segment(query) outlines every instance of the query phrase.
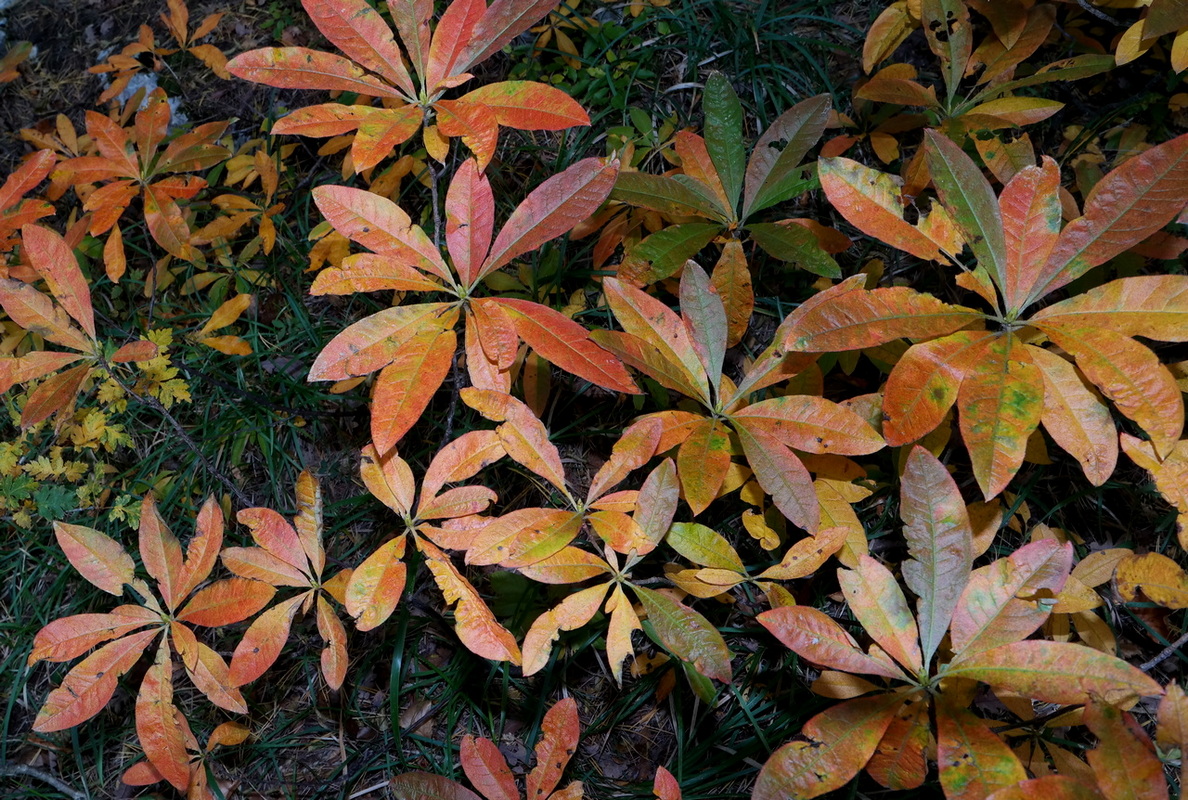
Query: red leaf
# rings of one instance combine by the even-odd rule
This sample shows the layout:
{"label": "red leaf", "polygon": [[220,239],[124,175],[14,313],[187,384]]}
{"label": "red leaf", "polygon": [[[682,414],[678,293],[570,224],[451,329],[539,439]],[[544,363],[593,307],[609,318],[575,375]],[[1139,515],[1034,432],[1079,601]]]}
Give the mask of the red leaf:
{"label": "red leaf", "polygon": [[370,96],[400,98],[402,94],[381,80],[365,73],[358,65],[341,56],[300,47],[259,48],[239,55],[227,62],[227,71],[238,78],[279,88],[300,89],[315,89],[352,92]]}
{"label": "red leaf", "polygon": [[545,243],[571,230],[574,226],[590,217],[610,194],[618,171],[618,162],[606,163],[599,159],[591,158],[580,161],[559,174],[552,176],[531,192],[512,214],[501,230],[479,273],[482,277],[507,264],[520,255],[535,250]]}
{"label": "red leaf", "polygon": [[589,126],[590,120],[584,109],[566,93],[554,87],[531,81],[504,81],[485,85],[462,96],[458,102],[483,105],[491,109],[499,125],[522,130],[560,130],[576,126]]}
{"label": "red leaf", "polygon": [[51,230],[35,225],[26,225],[20,231],[30,265],[46,282],[55,299],[70,316],[79,323],[90,338],[94,339],[96,334],[89,287],[73,253],[63,237]]}
{"label": "red leaf", "polygon": [[410,100],[416,97],[416,90],[404,64],[402,55],[389,28],[377,11],[363,0],[335,0],[329,3],[322,0],[303,0],[303,5],[310,18],[326,38],[356,62],[402,89]]}

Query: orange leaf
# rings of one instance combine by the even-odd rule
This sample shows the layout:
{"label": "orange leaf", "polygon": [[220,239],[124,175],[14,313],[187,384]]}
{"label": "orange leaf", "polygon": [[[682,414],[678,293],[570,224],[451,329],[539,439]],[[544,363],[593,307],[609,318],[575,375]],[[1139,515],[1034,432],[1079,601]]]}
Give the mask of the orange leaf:
{"label": "orange leaf", "polygon": [[273,510],[261,507],[240,510],[236,516],[239,523],[248,527],[255,542],[267,552],[298,570],[304,575],[309,575],[309,565],[307,557],[295,530],[285,518]]}
{"label": "orange leaf", "polygon": [[438,249],[422,229],[414,224],[408,214],[389,199],[367,191],[343,186],[318,186],[312,192],[317,207],[339,233],[379,254],[389,256],[401,263],[429,273],[450,284],[453,280],[449,269],[444,262]]}
{"label": "orange leaf", "polygon": [[866,768],[869,775],[882,785],[895,790],[914,789],[920,787],[927,777],[928,761],[925,752],[932,738],[928,716],[929,703],[922,701],[904,703],[882,738]]}
{"label": "orange leaf", "polygon": [[1042,376],[1028,355],[1032,348],[1024,346],[1013,333],[987,338],[981,354],[971,354],[971,364],[961,384],[958,395],[962,438],[970,455],[975,477],[987,500],[997,496],[1015,475],[1024,459],[1028,439],[1038,426],[1042,415],[1044,386]]}
{"label": "orange leaf", "polygon": [[34,639],[34,645],[27,662],[29,666],[42,660],[61,662],[70,660],[86,652],[99,643],[120,637],[146,625],[161,622],[160,616],[145,607],[133,605],[121,605],[106,614],[79,614],[53,620],[39,630]]}
{"label": "orange leaf", "polygon": [[1030,303],[1065,285],[1094,267],[1107,261],[1153,234],[1183,211],[1183,198],[1188,195],[1188,138],[1187,134],[1151,148],[1126,161],[1095,184],[1085,201],[1083,215],[1068,225],[1061,233],[1056,245],[1036,277],[1026,302]]}
{"label": "orange leaf", "polygon": [[130,555],[113,539],[100,532],[88,527],[60,522],[54,522],[54,531],[59,546],[70,562],[83,578],[98,588],[117,597],[123,594],[125,584],[132,584],[135,579],[135,565]]}
{"label": "orange leaf", "polygon": [[423,497],[433,498],[445,484],[467,480],[486,467],[503,457],[505,453],[498,434],[493,431],[478,430],[465,433],[439,450],[426,470],[422,485]]}
{"label": "orange leaf", "polygon": [[922,259],[948,263],[936,244],[925,234],[904,220],[900,189],[894,177],[866,167],[850,159],[835,157],[819,159],[819,172],[821,184],[831,204],[852,224],[864,233]]}
{"label": "orange leaf", "polygon": [[729,434],[726,428],[717,420],[707,419],[702,424],[695,427],[689,437],[680,445],[677,458],[677,467],[685,497],[694,516],[704,511],[717,496],[724,480],[731,461]]}
{"label": "orange leaf", "polygon": [[1039,347],[1028,348],[1028,353],[1033,363],[1039,368],[1044,380],[1044,403],[1041,419],[1042,424],[1056,442],[1082,465],[1086,478],[1095,486],[1101,486],[1114,471],[1118,456],[1118,442],[1114,421],[1099,394],[1089,387],[1071,363],[1051,352]]}
{"label": "orange leaf", "polygon": [[1068,776],[1055,774],[1033,779],[1023,780],[1013,786],[1001,788],[988,796],[986,800],[1103,800],[1103,796],[1095,788],[1087,786]]}
{"label": "orange leaf", "polygon": [[11,319],[19,326],[48,340],[81,352],[89,353],[94,345],[86,335],[71,325],[69,316],[46,296],[28,284],[5,277],[0,277],[0,304]]}
{"label": "orange leaf", "polygon": [[760,487],[772,497],[773,505],[791,521],[807,531],[815,532],[820,522],[820,511],[812,480],[802,461],[784,444],[762,430],[752,430],[748,425],[735,424],[734,428],[738,436],[749,464]]}
{"label": "orange leaf", "polygon": [[1166,457],[1176,445],[1184,426],[1184,406],[1181,393],[1172,375],[1149,348],[1127,337],[1102,328],[1057,326],[1053,324],[1042,327],[1054,343],[1072,355],[1083,373],[1112,401],[1121,413],[1135,422],[1149,435],[1159,456]]}
{"label": "orange leaf", "polygon": [[261,581],[238,577],[233,577],[214,582],[195,593],[177,615],[178,620],[207,627],[219,627],[236,623],[254,615],[270,602],[276,591],[272,585]]}
{"label": "orange leaf", "polygon": [[446,79],[466,69],[467,63],[458,63],[467,47],[473,44],[472,37],[476,26],[483,17],[486,10],[485,0],[453,0],[443,13],[431,38],[423,77],[427,86],[437,87]]}
{"label": "orange leaf", "polygon": [[1060,175],[1058,166],[1054,160],[1045,156],[1041,167],[1024,165],[1004,187],[999,200],[1005,233],[1006,253],[1003,293],[1007,310],[1021,310],[1042,266],[1046,261],[1057,241],[1061,223],[1061,212],[1059,199]]}
{"label": "orange leaf", "polygon": [[517,509],[491,521],[475,533],[468,547],[466,558],[468,564],[483,565],[500,564],[514,568],[528,565],[554,554],[570,543],[581,529],[584,519],[581,513],[561,509],[541,508]]}
{"label": "orange leaf", "polygon": [[1042,309],[1032,317],[1032,321],[1045,321],[1056,325],[1080,328],[1105,328],[1124,335],[1179,342],[1188,340],[1188,275],[1153,275],[1118,279]]}
{"label": "orange leaf", "polygon": [[538,617],[533,623],[523,641],[523,671],[525,676],[537,673],[547,665],[553,644],[559,636],[561,631],[570,631],[582,627],[594,617],[607,593],[609,585],[603,584],[581,590],[565,598],[557,606]]}
{"label": "orange leaf", "polygon": [[735,346],[741,341],[749,325],[754,305],[754,298],[750,271],[741,243],[736,240],[731,240],[726,243],[711,276],[711,282],[722,301],[727,314],[728,324],[727,346]]}
{"label": "orange leaf", "polygon": [[321,671],[330,689],[336,691],[342,686],[348,665],[345,628],[329,604],[322,595],[317,595],[316,616],[319,633],[326,643],[320,657]]}
{"label": "orange leaf", "polygon": [[420,800],[483,800],[483,798],[450,779],[429,773],[419,772],[410,772],[392,777],[389,786],[398,799]]}
{"label": "orange leaf", "polygon": [[605,163],[599,159],[592,158],[582,160],[560,173],[549,178],[531,192],[513,212],[501,230],[479,273],[480,278],[507,264],[520,255],[535,250],[545,243],[569,231],[577,224],[589,218],[610,194],[618,169],[618,162]]}
{"label": "orange leaf", "polygon": [[21,415],[21,427],[26,428],[41,422],[70,405],[75,399],[83,384],[91,374],[92,366],[84,364],[49,377],[35,388],[29,395]]}
{"label": "orange leaf", "polygon": [[639,390],[624,367],[616,358],[593,342],[588,331],[580,325],[562,314],[539,304],[512,298],[498,298],[499,307],[507,311],[519,336],[540,356],[564,370],[604,388],[623,393],[638,394]]}
{"label": "orange leaf", "polygon": [[468,287],[474,284],[491,244],[494,226],[494,197],[488,180],[481,172],[473,159],[467,159],[460,167],[451,181],[445,200],[446,222],[445,237],[450,256],[463,284]]}
{"label": "orange leaf", "polygon": [[212,495],[205,502],[199,511],[196,522],[196,532],[187,547],[184,563],[179,576],[177,592],[179,599],[189,596],[198,585],[208,577],[216,562],[223,542],[224,520],[222,511]]}
{"label": "orange leaf", "polygon": [[[173,639],[183,660],[188,675],[195,686],[216,706],[235,713],[247,713],[248,709],[241,692],[230,683],[228,666],[216,652],[195,639],[189,642],[190,652],[182,650],[181,638],[175,635]],[[174,629],[185,627],[175,624]]]}
{"label": "orange leaf", "polygon": [[580,727],[576,702],[572,697],[566,697],[551,707],[544,717],[541,726],[541,738],[535,746],[536,766],[526,777],[526,795],[533,798],[548,796],[558,784],[565,767],[576,750],[580,737]]}
{"label": "orange leaf", "polygon": [[259,616],[248,628],[233,654],[229,670],[228,681],[234,686],[240,686],[252,682],[266,671],[276,661],[288,638],[292,620],[301,604],[309,598],[307,592],[280,603]]}
{"label": "orange leaf", "polygon": [[362,631],[374,629],[391,615],[398,603],[405,587],[407,567],[402,560],[406,548],[407,538],[403,535],[382,545],[354,570],[347,585],[344,604],[348,613],[356,619],[356,627]]}
{"label": "orange leaf", "polygon": [[968,656],[963,655],[949,665],[947,672],[950,676],[971,678],[990,684],[994,689],[1021,694],[1039,701],[1067,704],[1083,703],[1095,695],[1113,703],[1121,703],[1136,697],[1161,695],[1165,692],[1159,684],[1133,666],[1115,657],[1082,645],[1038,640],[1026,640],[1003,645]]}
{"label": "orange leaf", "polygon": [[1024,545],[1007,558],[998,560],[973,572],[954,611],[951,632],[953,651],[966,654],[1023,639],[1041,626],[1050,613],[1050,605],[1039,601],[1044,598],[1054,598],[1063,586],[1071,568],[1072,546],[1047,539]]}
{"label": "orange leaf", "polygon": [[202,261],[201,253],[191,244],[192,233],[178,204],[157,183],[144,187],[144,196],[143,211],[146,224],[153,239],[170,254],[177,258],[187,261]]}
{"label": "orange leaf", "polygon": [[520,795],[511,771],[498,747],[489,739],[465,735],[461,743],[459,757],[466,776],[487,800],[520,800]]}
{"label": "orange leaf", "polygon": [[[829,557],[841,551],[847,542],[850,532],[846,527],[837,526],[820,529],[815,535],[804,538],[792,545],[784,555],[779,563],[764,570],[758,577],[769,580],[790,580],[806,577],[820,568]],[[766,527],[761,515],[750,512],[744,512],[743,522],[752,536],[760,540],[764,547],[762,535],[776,536],[773,530]],[[763,524],[756,534],[750,527]],[[771,548],[778,546],[778,538]],[[819,480],[815,485],[820,486]]]}
{"label": "orange leaf", "polygon": [[1026,779],[1026,773],[1021,762],[1006,743],[990,730],[985,721],[950,702],[941,704],[937,711],[937,759],[940,766],[940,780],[947,798],[955,800],[980,800],[997,789],[1009,786]]}
{"label": "orange leaf", "polygon": [[0,393],[5,393],[14,386],[45,376],[82,358],[80,354],[43,351],[32,351],[23,356],[7,358],[0,358]]}
{"label": "orange leaf", "polygon": [[46,282],[55,299],[72,318],[77,321],[91,339],[95,339],[95,327],[89,287],[73,253],[63,237],[54,231],[35,225],[25,225],[21,230],[21,236],[30,265]]}
{"label": "orange leaf", "polygon": [[639,339],[679,370],[683,383],[697,388],[694,396],[710,404],[710,387],[704,367],[683,320],[658,300],[630,285],[613,278],[606,278],[603,284],[607,300],[618,321],[626,333]]}
{"label": "orange leaf", "polygon": [[764,764],[752,793],[752,800],[786,800],[790,797],[811,798],[844,786],[866,765],[903,702],[902,697],[891,693],[855,699],[831,707],[810,719],[800,733],[806,740],[791,742],[780,747]]}
{"label": "orange leaf", "polygon": [[1085,708],[1084,723],[1098,739],[1098,745],[1086,754],[1100,788],[1110,800],[1165,800],[1168,796],[1168,788],[1163,772],[1163,767],[1151,739],[1131,714],[1095,700]]}
{"label": "orange leaf", "polygon": [[813,663],[851,673],[871,674],[902,681],[905,675],[890,664],[873,658],[861,651],[856,642],[838,623],[820,611],[807,606],[789,606],[769,610],[758,615],[757,620],[787,647]]}
{"label": "orange leaf", "polygon": [[521,654],[513,636],[496,621],[493,614],[470,583],[460,574],[446,555],[430,542],[419,538],[416,543],[426,557],[426,562],[444,596],[447,605],[456,605],[454,613],[457,633],[464,646],[477,655],[496,661],[507,661],[517,665],[521,662]]}
{"label": "orange leaf", "polygon": [[453,330],[429,328],[404,342],[392,362],[382,369],[376,381],[371,408],[371,433],[376,452],[387,452],[397,444],[419,419],[449,372],[457,347],[457,338]]}
{"label": "orange leaf", "polygon": [[653,794],[660,800],[682,800],[682,795],[680,786],[673,775],[667,769],[662,766],[658,766],[656,772],[653,783]]}
{"label": "orange leaf", "polygon": [[310,586],[310,576],[260,547],[249,547],[243,548],[231,547],[223,549],[221,556],[224,566],[236,575],[276,586],[306,587]]}
{"label": "orange leaf", "polygon": [[182,730],[176,719],[177,710],[173,702],[173,692],[169,646],[163,642],[158,650],[155,663],[148,670],[141,684],[136,703],[136,721],[137,735],[146,756],[156,770],[179,791],[185,791],[190,781],[189,759]]}
{"label": "orange leaf", "polygon": [[591,120],[581,106],[562,90],[545,84],[529,81],[504,81],[488,84],[469,92],[458,99],[459,103],[482,105],[490,109],[499,125],[522,130],[560,130],[576,126],[588,126]]}
{"label": "orange leaf", "polygon": [[838,579],[850,609],[868,632],[880,646],[911,674],[920,675],[924,667],[919,644],[919,631],[903,593],[891,572],[879,562],[869,556],[861,555],[855,570],[839,570]]}
{"label": "orange leaf", "polygon": [[868,423],[851,410],[823,398],[807,395],[789,395],[754,403],[731,415],[730,420],[746,427],[750,433],[761,432],[790,448],[811,453],[857,455],[873,453],[885,446],[882,438]]}
{"label": "orange leaf", "polygon": [[[358,65],[341,56],[301,47],[259,48],[239,55],[229,61],[226,66],[227,71],[238,78],[279,88],[310,89],[353,92],[370,96],[400,98],[402,94],[378,78],[367,74]],[[410,87],[409,94],[416,94]]]}
{"label": "orange leaf", "polygon": [[316,478],[308,470],[303,470],[298,477],[295,489],[297,504],[297,514],[294,518],[294,526],[301,546],[311,566],[316,577],[320,577],[325,566],[325,557],[322,541],[322,498],[320,486]]}
{"label": "orange leaf", "polygon": [[889,446],[896,447],[920,440],[938,427],[957,399],[961,383],[994,334],[979,330],[961,330],[942,338],[909,347],[893,368],[883,388],[883,433]]}
{"label": "orange leaf", "polygon": [[445,331],[453,328],[458,318],[458,309],[445,303],[428,303],[385,309],[349,326],[324,347],[310,368],[308,380],[342,380],[350,377],[369,374],[394,362],[400,357],[401,351],[414,337],[434,329]]}
{"label": "orange leaf", "polygon": [[872,290],[856,289],[840,283],[835,291],[823,292],[812,298],[818,302],[803,304],[788,317],[786,347],[797,352],[823,352],[869,348],[902,338],[925,339],[946,335],[971,325],[983,316],[972,309],[944,303],[931,296],[906,287],[881,288]]}
{"label": "orange leaf", "polygon": [[564,468],[557,448],[549,440],[548,432],[544,425],[524,403],[506,394],[469,387],[461,390],[460,395],[463,401],[488,419],[503,423],[496,429],[505,450],[511,458],[546,480],[568,497]]}
{"label": "orange leaf", "polygon": [[101,648],[71,669],[59,687],[50,692],[33,725],[34,730],[44,733],[66,729],[82,723],[99,713],[112,697],[118,684],[118,678],[132,668],[152,639],[160,634],[156,629],[129,635]]}

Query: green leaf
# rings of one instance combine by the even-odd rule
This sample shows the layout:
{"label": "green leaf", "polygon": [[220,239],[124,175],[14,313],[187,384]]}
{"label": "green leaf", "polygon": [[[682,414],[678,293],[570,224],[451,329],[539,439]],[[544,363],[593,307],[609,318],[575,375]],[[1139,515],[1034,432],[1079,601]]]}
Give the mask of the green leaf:
{"label": "green leaf", "polygon": [[674,523],[667,534],[666,541],[681,555],[700,566],[744,573],[745,568],[736,551],[721,534],[703,525],[695,523]]}
{"label": "green leaf", "polygon": [[822,249],[815,235],[802,225],[794,224],[756,223],[746,227],[755,243],[773,257],[792,264],[814,274],[835,279],[842,277],[836,260]]}
{"label": "green leaf", "polygon": [[651,209],[670,216],[685,216],[692,215],[712,217],[719,217],[722,213],[718,203],[710,203],[705,195],[673,177],[652,175],[640,172],[620,172],[610,198],[633,206]]}
{"label": "green leaf", "polygon": [[687,223],[669,226],[647,237],[630,250],[625,260],[635,260],[649,263],[650,267],[642,277],[647,283],[655,282],[671,276],[721,232],[723,226],[707,223]]}
{"label": "green leaf", "polygon": [[925,667],[929,664],[948,628],[962,591],[968,581],[972,566],[972,531],[966,506],[955,482],[941,462],[925,449],[917,445],[908,456],[901,483],[901,514],[911,559],[903,562],[902,573],[908,588],[917,595],[917,614]]}
{"label": "green leaf", "polygon": [[929,47],[941,62],[943,76],[950,106],[956,96],[959,85],[965,73],[972,51],[972,35],[969,12],[962,0],[923,0],[920,7],[921,20]]}
{"label": "green leaf", "polygon": [[927,130],[925,147],[929,169],[943,204],[952,212],[954,220],[961,229],[978,263],[986,268],[1001,292],[1006,286],[1006,245],[1002,218],[997,198],[981,170],[956,144],[936,131]]}
{"label": "green leaf", "polygon": [[710,75],[706,83],[703,104],[705,119],[704,131],[707,150],[723,185],[732,210],[737,208],[743,184],[746,167],[746,158],[743,137],[743,113],[741,104],[730,83],[723,74],[716,72]]}
{"label": "green leaf", "polygon": [[781,115],[764,133],[756,144],[749,161],[746,174],[745,195],[742,218],[801,193],[809,188],[799,166],[806,153],[821,138],[828,120],[830,107],[830,95],[820,95],[801,102]]}
{"label": "green leaf", "polygon": [[633,590],[643,606],[662,644],[676,656],[690,662],[703,675],[728,684],[732,678],[731,655],[720,632],[700,614],[663,593],[632,585]]}
{"label": "green leaf", "polygon": [[1077,80],[1094,76],[1113,68],[1115,61],[1113,55],[1085,54],[1050,63],[1032,75],[987,87],[963,105],[963,112],[979,104],[990,97],[1007,93],[1016,89],[1050,82],[1066,80]]}
{"label": "green leaf", "polygon": [[77,492],[73,487],[48,484],[42,484],[33,495],[40,516],[47,520],[61,519],[78,504]]}

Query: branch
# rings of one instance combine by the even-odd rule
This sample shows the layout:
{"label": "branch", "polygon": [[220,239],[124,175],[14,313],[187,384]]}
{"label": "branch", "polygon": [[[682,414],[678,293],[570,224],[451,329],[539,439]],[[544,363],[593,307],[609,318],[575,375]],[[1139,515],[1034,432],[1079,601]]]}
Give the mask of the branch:
{"label": "branch", "polygon": [[1139,665],[1139,669],[1144,672],[1148,672],[1155,667],[1172,656],[1182,647],[1188,643],[1188,631],[1185,631],[1180,637],[1166,647],[1158,654],[1151,659]]}
{"label": "branch", "polygon": [[88,800],[88,795],[74,789],[68,784],[56,777],[42,770],[24,764],[0,763],[0,777],[7,777],[11,776],[33,778],[51,786],[55,789],[73,800]]}

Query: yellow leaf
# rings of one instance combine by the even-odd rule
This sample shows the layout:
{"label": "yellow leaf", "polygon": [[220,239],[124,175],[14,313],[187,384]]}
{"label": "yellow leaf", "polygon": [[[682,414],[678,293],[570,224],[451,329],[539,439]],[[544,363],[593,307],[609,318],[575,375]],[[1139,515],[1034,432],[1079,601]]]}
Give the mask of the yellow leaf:
{"label": "yellow leaf", "polygon": [[1176,562],[1166,556],[1156,553],[1124,557],[1118,564],[1115,575],[1116,587],[1120,595],[1127,601],[1134,601],[1140,591],[1148,600],[1168,608],[1188,608],[1188,577]]}
{"label": "yellow leaf", "polygon": [[221,336],[205,337],[199,340],[201,344],[208,346],[221,352],[228,355],[249,355],[253,352],[251,346],[244,340],[236,336],[227,335]]}
{"label": "yellow leaf", "polygon": [[213,331],[234,323],[252,303],[254,296],[250,294],[241,294],[224,302],[213,314],[205,326],[198,332],[197,336],[201,337]]}
{"label": "yellow leaf", "polygon": [[1140,19],[1131,26],[1121,37],[1118,42],[1115,55],[1116,65],[1120,66],[1136,59],[1149,49],[1150,43],[1144,44],[1142,35],[1145,19]]}

